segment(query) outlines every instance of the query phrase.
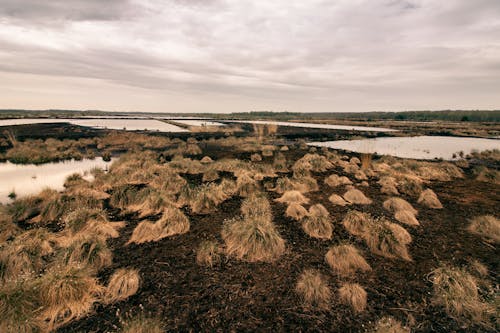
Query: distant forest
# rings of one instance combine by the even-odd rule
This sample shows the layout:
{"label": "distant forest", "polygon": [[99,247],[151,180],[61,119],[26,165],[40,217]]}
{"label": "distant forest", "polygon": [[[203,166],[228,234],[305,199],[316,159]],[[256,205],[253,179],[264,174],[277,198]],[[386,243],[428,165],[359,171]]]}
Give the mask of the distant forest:
{"label": "distant forest", "polygon": [[[181,115],[188,117],[197,117],[223,119],[241,119],[245,120],[252,119],[283,120],[322,120],[335,119],[358,120],[368,121],[373,120],[392,120],[431,121],[500,122],[500,110],[444,110],[440,111],[415,111],[393,112],[383,112],[379,111],[373,112],[351,113],[326,113],[328,112],[314,113],[281,112],[265,111],[256,111],[236,113],[186,113]],[[96,116],[126,116],[130,117],[165,116],[179,117],[180,113],[154,113],[132,112],[118,112],[91,110],[87,110],[83,111],[79,110],[24,110],[4,109],[0,111],[0,118],[39,117],[62,118],[70,118]]]}

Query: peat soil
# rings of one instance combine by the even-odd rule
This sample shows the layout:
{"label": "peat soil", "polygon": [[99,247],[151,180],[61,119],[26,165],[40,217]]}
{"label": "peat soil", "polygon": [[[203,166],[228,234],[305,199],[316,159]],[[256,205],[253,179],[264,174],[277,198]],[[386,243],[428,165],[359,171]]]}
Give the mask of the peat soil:
{"label": "peat soil", "polygon": [[[299,223],[284,216],[285,206],[271,200],[275,224],[286,242],[287,252],[274,263],[249,263],[223,257],[222,262],[211,268],[196,265],[196,249],[203,240],[216,240],[222,245],[221,230],[224,220],[240,214],[241,198],[235,197],[221,204],[212,215],[194,215],[187,211],[191,224],[190,232],[150,243],[125,245],[139,220],[130,215],[110,214],[113,220],[125,220],[127,224],[120,237],[109,241],[114,254],[113,265],[98,275],[104,285],[116,268],[131,267],[140,270],[142,281],[139,291],[128,299],[111,305],[98,305],[93,313],[60,329],[59,332],[116,332],[120,326],[120,319],[137,314],[158,315],[164,322],[166,331],[196,332],[201,331],[225,332],[230,331],[286,332],[291,331],[369,332],[379,318],[389,315],[410,326],[414,332],[470,332],[489,331],[484,327],[460,325],[432,302],[432,286],[428,275],[443,262],[463,267],[475,258],[488,267],[492,284],[498,284],[499,251],[496,247],[465,231],[471,217],[487,214],[497,214],[500,195],[498,185],[478,182],[468,177],[448,182],[432,182],[427,186],[435,190],[445,209],[430,209],[417,204],[417,198],[401,195],[419,211],[418,218],[421,225],[417,227],[404,226],[414,238],[408,249],[413,259],[409,262],[372,255],[363,241],[347,233],[341,222],[349,209],[356,209],[377,216],[393,217],[381,205],[389,196],[380,193],[380,188],[375,179],[369,179],[369,187],[355,185],[374,201],[371,205],[343,207],[335,206],[327,200],[332,193],[344,194],[344,186],[333,189],[323,183],[324,178],[333,172],[345,175],[340,168],[328,172],[314,174],[321,190],[307,194],[312,204],[321,203],[329,210],[334,224],[334,235],[331,240],[322,241],[310,238],[303,231]],[[368,294],[367,310],[357,315],[334,297],[328,312],[305,309],[294,290],[298,278],[302,271],[310,268],[319,269],[327,278],[331,288],[335,293],[343,282],[357,282],[365,288]],[[347,242],[353,243],[361,250],[373,270],[344,279],[334,275],[325,262],[324,257],[330,246]],[[211,151],[203,153],[214,158],[229,157],[228,152]],[[299,154],[296,149],[285,153],[289,160]],[[268,192],[270,199],[278,198],[279,194]],[[231,157],[250,158],[247,153]]]}

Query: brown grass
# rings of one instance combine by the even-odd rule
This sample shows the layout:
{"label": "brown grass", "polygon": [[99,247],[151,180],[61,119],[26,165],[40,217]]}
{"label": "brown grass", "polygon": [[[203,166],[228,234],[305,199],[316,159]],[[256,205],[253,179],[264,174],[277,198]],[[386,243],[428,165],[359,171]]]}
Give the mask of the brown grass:
{"label": "brown grass", "polygon": [[481,300],[478,291],[477,281],[473,276],[462,269],[445,265],[436,269],[432,272],[430,277],[433,284],[434,294],[433,302],[438,305],[443,306],[449,316],[463,323],[472,323],[487,326],[489,325],[490,318],[494,313],[492,308],[486,303]]}
{"label": "brown grass", "polygon": [[394,218],[398,221],[402,223],[407,225],[416,226],[421,225],[415,216],[415,215],[408,211],[398,211],[394,213]]}
{"label": "brown grass", "polygon": [[202,241],[199,246],[197,250],[196,260],[197,264],[203,266],[212,267],[221,261],[220,252],[221,252],[219,244],[215,241],[210,241]]}
{"label": "brown grass", "polygon": [[483,216],[479,216],[472,219],[470,224],[467,230],[472,233],[482,237],[486,239],[496,243],[500,243],[500,220],[494,216],[490,215],[485,215]]}
{"label": "brown grass", "polygon": [[390,212],[406,211],[415,215],[419,212],[415,209],[414,209],[412,205],[405,200],[397,197],[393,197],[388,199],[383,203],[383,207]]}
{"label": "brown grass", "polygon": [[257,162],[262,161],[262,156],[260,154],[256,153],[255,153],[251,155],[250,158],[252,162]]}
{"label": "brown grass", "polygon": [[45,274],[40,281],[39,288],[40,298],[44,308],[40,316],[40,318],[47,322],[50,329],[60,326],[74,319],[79,318],[85,314],[89,313],[102,294],[104,288],[99,285],[97,279],[89,274],[89,272],[76,267],[65,267],[67,268],[56,269]]}
{"label": "brown grass", "polygon": [[335,205],[344,206],[348,205],[350,204],[346,201],[340,196],[334,193],[329,197],[329,201]]}
{"label": "brown grass", "polygon": [[120,268],[115,271],[111,277],[107,286],[104,293],[104,301],[107,303],[113,303],[119,301],[124,300],[133,295],[138,291],[141,281],[138,270],[132,269]]}
{"label": "brown grass", "polygon": [[288,206],[285,213],[286,216],[296,220],[298,221],[302,219],[306,216],[308,215],[308,211],[301,205],[297,203],[292,203],[288,205]]}
{"label": "brown grass", "polygon": [[342,303],[351,307],[356,314],[362,312],[366,309],[367,301],[367,294],[364,288],[360,285],[356,283],[345,283],[338,289],[339,298]]}
{"label": "brown grass", "polygon": [[370,229],[370,231],[364,238],[368,246],[373,253],[389,258],[398,258],[409,261],[411,260],[410,256],[408,252],[407,246],[412,240],[410,234],[402,227],[397,224],[382,219],[374,223]]}
{"label": "brown grass", "polygon": [[381,177],[379,181],[378,182],[381,186],[380,190],[382,194],[395,195],[399,195],[399,192],[397,188],[397,183],[396,178],[388,176],[384,176],[386,177]]}
{"label": "brown grass", "polygon": [[241,211],[244,217],[248,219],[256,218],[265,221],[272,221],[272,216],[271,207],[269,201],[264,193],[255,193],[254,195],[250,196],[243,200],[241,207]]}
{"label": "brown grass", "polygon": [[364,193],[357,189],[353,188],[344,193],[343,198],[348,202],[354,204],[366,205],[372,203],[372,200],[365,196]]}
{"label": "brown grass", "polygon": [[291,190],[283,193],[283,195],[279,198],[274,201],[286,204],[290,204],[295,203],[300,205],[309,203],[309,199],[303,195],[300,191],[295,190]]}
{"label": "brown grass", "polygon": [[74,238],[68,247],[62,252],[62,256],[59,263],[63,265],[86,267],[90,270],[98,271],[105,267],[111,266],[113,257],[112,252],[107,245],[104,239],[95,235],[90,234]]}
{"label": "brown grass", "polygon": [[189,219],[177,208],[168,208],[165,209],[161,218],[154,223],[147,221],[140,222],[134,230],[130,239],[127,243],[128,244],[134,243],[139,244],[147,242],[162,240],[163,238],[185,233],[189,231],[190,227]]}
{"label": "brown grass", "polygon": [[355,274],[356,271],[366,272],[371,270],[370,266],[355,247],[349,244],[342,245],[332,246],[329,250],[325,256],[325,260],[332,270],[337,274],[343,276],[347,276]]}
{"label": "brown grass", "polygon": [[314,238],[323,239],[331,239],[333,231],[333,227],[332,223],[330,219],[330,215],[324,206],[320,204],[316,204],[309,208],[309,213],[302,221],[302,227],[305,233]]}
{"label": "brown grass", "polygon": [[43,321],[39,320],[36,315],[40,305],[38,298],[38,293],[34,284],[26,281],[5,284],[0,287],[0,332],[11,333],[23,332],[25,333],[38,332],[45,329]]}
{"label": "brown grass", "polygon": [[347,231],[351,234],[355,236],[363,236],[369,233],[371,227],[373,223],[373,218],[368,214],[356,210],[352,210],[347,213],[342,222]]}
{"label": "brown grass", "polygon": [[442,209],[443,207],[437,196],[433,190],[429,189],[425,189],[420,195],[418,202],[419,203],[427,207],[435,209]]}
{"label": "brown grass", "polygon": [[296,291],[304,302],[306,307],[315,307],[325,310],[329,308],[331,299],[331,292],[326,279],[321,273],[315,270],[311,269],[306,269],[299,277],[295,289]]}
{"label": "brown grass", "polygon": [[324,182],[331,187],[335,187],[343,185],[348,185],[352,184],[352,181],[348,180],[350,179],[344,176],[339,176],[335,174],[332,174],[326,178]]}
{"label": "brown grass", "polygon": [[243,219],[233,219],[225,221],[222,232],[222,237],[226,245],[226,255],[235,257],[240,260],[251,262],[255,262],[259,261],[270,262],[277,260],[285,251],[285,242],[280,235],[271,221],[267,221],[257,218],[247,218]]}

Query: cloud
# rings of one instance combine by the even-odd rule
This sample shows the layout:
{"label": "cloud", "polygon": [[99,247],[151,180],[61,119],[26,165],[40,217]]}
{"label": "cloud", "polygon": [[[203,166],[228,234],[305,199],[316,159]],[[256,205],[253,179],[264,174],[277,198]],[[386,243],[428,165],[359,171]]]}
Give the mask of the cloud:
{"label": "cloud", "polygon": [[[0,0],[0,70],[11,75],[34,75],[61,80],[101,80],[116,96],[122,90],[134,89],[158,101],[157,109],[161,109],[162,95],[204,96],[207,100],[229,99],[242,101],[238,112],[254,104],[256,108],[285,108],[291,110],[320,111],[385,109],[410,109],[418,107],[445,108],[454,103],[449,99],[458,94],[463,106],[488,106],[500,104],[500,97],[488,91],[500,90],[500,40],[500,2],[493,0],[453,0],[442,2],[427,0],[358,0],[264,1],[184,0],[166,1],[154,0],[68,1]],[[128,96],[124,96],[121,102],[126,110]],[[75,100],[75,108],[87,102],[82,100]],[[187,102],[184,96],[175,102],[180,105]],[[4,104],[9,102],[8,96],[1,96]],[[232,101],[231,109],[239,104]]]}

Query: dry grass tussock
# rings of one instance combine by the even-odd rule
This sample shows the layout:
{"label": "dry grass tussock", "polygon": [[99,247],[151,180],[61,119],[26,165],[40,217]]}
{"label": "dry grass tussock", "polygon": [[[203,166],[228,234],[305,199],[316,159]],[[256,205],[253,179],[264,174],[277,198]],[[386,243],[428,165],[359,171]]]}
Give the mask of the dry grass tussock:
{"label": "dry grass tussock", "polygon": [[285,216],[289,217],[298,221],[302,220],[302,219],[308,215],[308,211],[301,205],[298,203],[292,203],[288,205],[288,206],[285,213]]}
{"label": "dry grass tussock", "polygon": [[329,201],[334,205],[345,206],[350,204],[346,201],[340,196],[334,193],[329,197]]}
{"label": "dry grass tussock", "polygon": [[396,179],[393,177],[388,176],[384,176],[383,178],[382,176],[378,182],[381,186],[380,190],[382,194],[395,195],[399,195],[399,190],[398,192],[397,185],[398,185]]}
{"label": "dry grass tussock", "polygon": [[374,220],[370,215],[356,211],[351,211],[343,218],[343,224],[349,233],[362,238],[373,253],[389,258],[399,258],[410,262],[411,258],[408,252],[407,246],[412,240],[411,235],[402,227],[397,224],[389,222],[385,218]]}
{"label": "dry grass tussock", "polygon": [[409,328],[402,326],[400,322],[395,319],[391,317],[384,317],[380,319],[379,319],[376,324],[373,332],[376,333],[409,333],[411,332]]}
{"label": "dry grass tussock", "polygon": [[331,247],[325,256],[325,260],[332,270],[337,274],[343,276],[347,276],[352,275],[356,273],[356,271],[366,272],[371,270],[370,266],[358,251],[355,246],[349,244],[345,244]]}
{"label": "dry grass tussock", "polygon": [[149,317],[142,314],[137,316],[136,316],[122,321],[122,326],[121,333],[161,333],[165,332],[165,325],[161,319],[156,317]]}
{"label": "dry grass tussock", "polygon": [[193,188],[186,186],[181,191],[177,204],[180,206],[189,205],[193,213],[198,214],[208,214],[214,212],[220,204],[232,196],[234,189],[230,186],[234,184],[224,181],[219,184],[213,183],[206,183]]}
{"label": "dry grass tussock", "polygon": [[305,154],[302,158],[297,161],[295,165],[300,165],[300,163],[304,162],[308,162],[310,165],[310,170],[316,172],[324,172],[332,168],[333,164],[324,156],[317,154],[313,154],[307,153],[309,154]]}
{"label": "dry grass tussock", "polygon": [[371,204],[372,200],[365,196],[364,193],[357,189],[353,188],[344,193],[343,198],[348,202],[352,204],[357,204],[364,205]]}
{"label": "dry grass tussock", "polygon": [[4,243],[13,238],[22,232],[21,228],[14,224],[10,215],[7,211],[7,208],[0,203],[0,244]]}
{"label": "dry grass tussock", "polygon": [[403,199],[397,197],[393,197],[388,199],[383,203],[383,207],[387,210],[394,213],[394,218],[400,222],[407,225],[417,226],[420,225],[416,217],[416,215],[418,212],[412,205]]}
{"label": "dry grass tussock", "polygon": [[309,208],[309,213],[302,221],[302,227],[305,233],[314,238],[323,239],[331,239],[333,231],[333,227],[332,223],[330,219],[330,215],[324,206],[320,204],[316,204]]}
{"label": "dry grass tussock", "polygon": [[111,266],[113,257],[112,252],[107,245],[104,238],[91,234],[73,238],[71,243],[60,252],[56,265],[67,266],[74,266],[85,267],[92,271],[98,271],[105,267]]}
{"label": "dry grass tussock", "polygon": [[295,203],[300,205],[309,203],[309,199],[303,195],[300,191],[295,190],[291,190],[283,193],[283,195],[279,198],[274,201],[286,204],[290,204]]}
{"label": "dry grass tussock", "polygon": [[34,283],[26,281],[19,281],[14,283],[4,284],[0,286],[0,331],[8,333],[27,332],[25,333],[36,332],[46,330],[44,322],[37,317],[37,312],[41,305],[39,301],[38,292]]}
{"label": "dry grass tussock", "polygon": [[102,294],[104,289],[93,276],[86,271],[76,267],[65,267],[67,268],[56,269],[45,274],[41,279],[39,283],[40,298],[43,306],[43,310],[40,315],[40,318],[47,322],[50,329],[58,327],[74,319],[79,318],[92,310],[94,304],[98,301]]}
{"label": "dry grass tussock", "polygon": [[103,300],[107,303],[112,303],[126,299],[134,294],[138,291],[141,281],[138,270],[134,269],[120,268],[115,271],[111,277],[107,286],[104,292]]}
{"label": "dry grass tussock", "polygon": [[331,292],[326,279],[319,271],[311,269],[306,269],[299,277],[295,289],[297,293],[302,299],[304,302],[306,307],[312,307],[326,310],[328,309],[331,301]]}
{"label": "dry grass tussock", "polygon": [[499,185],[500,183],[500,171],[498,170],[492,169],[485,166],[478,166],[473,169],[473,173],[475,176],[477,181],[483,182],[492,183]]}
{"label": "dry grass tussock", "polygon": [[347,231],[351,234],[355,236],[362,236],[369,233],[371,227],[374,223],[373,218],[369,214],[365,213],[355,210],[350,210],[345,216],[342,222]]}
{"label": "dry grass tussock", "polygon": [[416,226],[421,225],[415,216],[415,215],[408,211],[398,211],[394,213],[394,218],[398,221],[402,223],[407,225]]}
{"label": "dry grass tussock", "polygon": [[206,240],[208,241],[202,241],[199,246],[197,250],[196,259],[197,264],[203,266],[212,267],[221,261],[221,257],[220,255],[221,251],[220,246],[216,241],[212,241]]}
{"label": "dry grass tussock", "polygon": [[390,212],[394,213],[398,211],[407,211],[415,215],[419,212],[415,209],[414,209],[412,205],[405,200],[397,197],[393,197],[388,199],[383,203],[383,207]]}
{"label": "dry grass tussock", "polygon": [[[285,252],[285,242],[282,238],[272,222],[272,214],[270,210],[270,205],[268,204],[259,204],[259,209],[250,210],[244,209],[244,214],[243,218],[235,218],[224,222],[222,233],[222,237],[226,245],[226,255],[233,256],[238,259],[250,262],[262,261],[267,262],[271,262],[279,258]],[[247,202],[256,200],[248,197]],[[260,197],[259,201],[264,200]],[[247,204],[244,201],[243,205]]]}
{"label": "dry grass tussock", "polygon": [[421,194],[417,202],[427,207],[435,209],[439,209],[443,208],[443,206],[439,200],[435,192],[430,189],[425,189]]}
{"label": "dry grass tussock", "polygon": [[360,285],[356,283],[345,283],[338,289],[339,298],[342,303],[351,307],[356,314],[362,312],[366,309],[367,301],[367,294],[364,288]]}
{"label": "dry grass tussock", "polygon": [[258,191],[259,185],[257,181],[251,177],[250,173],[246,172],[237,177],[236,183],[238,192],[241,197],[246,197],[251,195]]}
{"label": "dry grass tussock", "polygon": [[251,153],[250,160],[253,162],[257,162],[262,161],[262,156],[260,154],[256,153],[252,154]]}
{"label": "dry grass tussock", "polygon": [[433,284],[434,294],[433,302],[438,305],[443,306],[449,316],[461,322],[489,326],[494,312],[493,308],[488,304],[482,301],[479,296],[477,282],[476,278],[464,270],[459,268],[444,265],[436,269],[431,273],[430,278]]}
{"label": "dry grass tussock", "polygon": [[20,234],[12,241],[3,245],[0,251],[0,281],[10,281],[30,277],[36,275],[42,270],[46,263],[46,256],[55,252],[55,238],[53,234],[42,228],[27,231]]}
{"label": "dry grass tussock", "polygon": [[182,211],[176,208],[169,208],[165,209],[161,218],[154,223],[147,221],[140,222],[134,230],[130,239],[127,243],[128,244],[134,243],[139,244],[153,241],[157,241],[167,237],[188,232],[190,228],[189,220],[182,212]]}
{"label": "dry grass tussock", "polygon": [[64,239],[59,238],[59,242],[64,245],[64,240],[71,243],[71,238],[83,235],[90,235],[106,238],[117,238],[119,235],[119,230],[125,226],[125,222],[110,222],[105,211],[101,209],[84,208],[80,208],[67,213],[63,220],[64,230],[62,235]]}
{"label": "dry grass tussock", "polygon": [[335,187],[343,185],[350,185],[353,183],[347,177],[343,176],[339,176],[335,174],[332,174],[326,178],[324,182],[331,187]]}
{"label": "dry grass tussock", "polygon": [[482,237],[486,239],[496,243],[500,243],[500,220],[494,216],[490,215],[485,215],[483,216],[479,216],[472,219],[470,224],[467,230],[472,233]]}

